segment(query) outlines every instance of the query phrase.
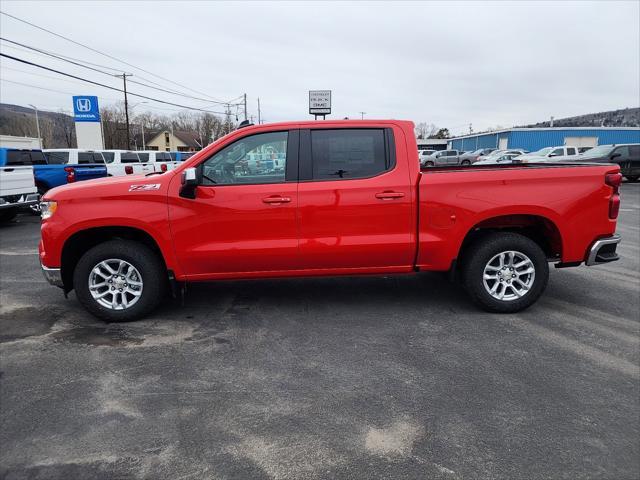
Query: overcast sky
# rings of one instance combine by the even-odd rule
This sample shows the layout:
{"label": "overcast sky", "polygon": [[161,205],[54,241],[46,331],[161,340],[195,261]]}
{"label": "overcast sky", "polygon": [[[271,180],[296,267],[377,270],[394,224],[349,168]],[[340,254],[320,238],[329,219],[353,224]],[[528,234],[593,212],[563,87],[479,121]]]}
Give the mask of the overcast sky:
{"label": "overcast sky", "polygon": [[[506,2],[313,3],[129,2],[34,2],[2,0],[2,10],[185,86],[172,84],[2,15],[0,19],[1,36],[27,45],[132,73],[137,81],[151,81],[201,98],[187,87],[223,101],[248,93],[249,115],[257,115],[256,98],[260,96],[263,118],[269,121],[308,119],[308,89],[332,89],[333,93],[333,118],[358,118],[363,110],[366,118],[399,118],[449,127],[452,133],[466,133],[471,122],[475,131],[497,126],[508,126],[625,107],[637,107],[640,103],[640,1]],[[102,106],[120,99],[121,94],[68,79],[2,58],[0,100],[5,103],[71,110],[71,94],[99,95]],[[12,48],[3,41],[2,52],[121,88],[121,81],[47,57]],[[131,85],[130,91],[191,106],[221,111],[220,106]],[[172,108],[149,102],[133,109],[168,113]]]}

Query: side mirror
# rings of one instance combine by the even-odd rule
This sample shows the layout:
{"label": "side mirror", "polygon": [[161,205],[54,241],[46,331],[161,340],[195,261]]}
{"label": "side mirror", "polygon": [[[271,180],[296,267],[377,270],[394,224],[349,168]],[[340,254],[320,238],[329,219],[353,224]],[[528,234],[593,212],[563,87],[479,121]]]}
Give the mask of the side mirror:
{"label": "side mirror", "polygon": [[612,160],[621,156],[621,153],[613,153],[610,157],[611,161]]}
{"label": "side mirror", "polygon": [[552,153],[548,155],[549,158],[558,156],[558,154]]}
{"label": "side mirror", "polygon": [[181,197],[186,198],[195,199],[196,197],[195,193],[198,185],[198,178],[197,169],[192,167],[193,168],[188,168],[183,171],[181,177],[181,188],[179,193]]}

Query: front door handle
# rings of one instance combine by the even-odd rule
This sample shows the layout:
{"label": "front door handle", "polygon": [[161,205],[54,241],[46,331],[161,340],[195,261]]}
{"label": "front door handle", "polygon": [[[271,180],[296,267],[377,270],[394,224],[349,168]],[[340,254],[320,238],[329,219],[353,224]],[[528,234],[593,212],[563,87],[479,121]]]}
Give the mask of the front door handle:
{"label": "front door handle", "polygon": [[292,202],[290,197],[277,196],[272,196],[264,198],[263,197],[263,202],[267,204],[279,204]]}
{"label": "front door handle", "polygon": [[376,193],[375,196],[377,199],[384,200],[390,200],[404,197],[405,195],[404,193],[400,192],[387,191],[385,192]]}

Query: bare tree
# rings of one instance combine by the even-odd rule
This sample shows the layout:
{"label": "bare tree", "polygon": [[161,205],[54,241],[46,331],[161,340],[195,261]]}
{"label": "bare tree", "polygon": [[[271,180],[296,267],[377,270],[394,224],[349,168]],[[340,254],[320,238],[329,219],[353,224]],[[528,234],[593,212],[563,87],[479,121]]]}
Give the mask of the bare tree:
{"label": "bare tree", "polygon": [[439,129],[433,124],[428,124],[425,122],[419,122],[415,127],[415,133],[417,139],[424,139],[428,138],[436,133]]}

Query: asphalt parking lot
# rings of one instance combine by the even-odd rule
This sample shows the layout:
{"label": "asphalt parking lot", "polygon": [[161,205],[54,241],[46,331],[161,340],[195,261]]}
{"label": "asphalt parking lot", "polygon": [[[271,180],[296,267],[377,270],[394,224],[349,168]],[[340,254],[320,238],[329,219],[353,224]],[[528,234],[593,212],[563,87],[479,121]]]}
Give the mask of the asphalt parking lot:
{"label": "asphalt parking lot", "polygon": [[429,479],[489,478],[494,479],[580,478],[631,479],[640,478],[640,184],[625,184],[618,232],[623,236],[618,263],[588,268],[552,270],[548,291],[534,307],[516,316],[480,313],[467,299],[463,291],[436,273],[416,276],[226,282],[190,286],[184,307],[170,300],[149,319],[133,323],[105,324],[86,314],[72,295],[65,301],[61,291],[45,283],[38,266],[39,218],[24,216],[0,229],[0,477],[7,479],[141,478],[198,479],[424,478]]}

